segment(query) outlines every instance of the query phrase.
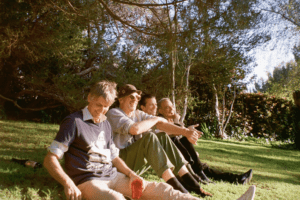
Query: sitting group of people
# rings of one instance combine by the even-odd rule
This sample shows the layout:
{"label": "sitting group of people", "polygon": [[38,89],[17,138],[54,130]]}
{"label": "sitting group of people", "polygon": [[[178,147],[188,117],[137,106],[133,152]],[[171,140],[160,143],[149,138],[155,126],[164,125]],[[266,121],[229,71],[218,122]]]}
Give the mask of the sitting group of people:
{"label": "sitting group of people", "polygon": [[[66,117],[62,122],[55,138],[48,149],[48,152],[44,160],[44,165],[52,177],[64,186],[64,191],[67,199],[121,199],[132,198],[132,192],[131,183],[135,180],[140,180],[142,184],[142,195],[140,199],[200,199],[191,195],[190,191],[204,197],[213,195],[203,189],[198,182],[206,184],[213,182],[210,179],[227,181],[231,183],[246,184],[252,179],[252,169],[243,174],[224,173],[211,168],[206,164],[200,161],[199,156],[194,147],[203,132],[196,130],[195,125],[187,127],[177,123],[178,116],[171,101],[167,98],[160,100],[157,105],[155,97],[150,95],[142,95],[142,91],[137,90],[135,86],[127,84],[116,90],[116,83],[107,81],[100,81],[91,87],[87,100],[88,104],[85,108]],[[149,182],[143,179],[140,175],[146,171],[150,166],[166,183]],[[60,164],[59,159],[65,158],[65,171]],[[109,109],[117,99],[117,107]],[[140,109],[136,108],[140,101]],[[255,193],[252,189],[252,198]],[[158,110],[159,116],[155,115]]]}

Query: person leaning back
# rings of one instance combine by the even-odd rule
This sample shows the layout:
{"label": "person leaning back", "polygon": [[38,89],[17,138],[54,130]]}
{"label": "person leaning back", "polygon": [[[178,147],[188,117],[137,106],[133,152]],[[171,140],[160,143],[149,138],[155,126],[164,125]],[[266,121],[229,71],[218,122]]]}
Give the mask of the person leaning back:
{"label": "person leaning back", "polygon": [[[170,185],[163,183],[149,182],[144,180],[129,168],[119,156],[119,150],[115,145],[112,139],[111,128],[110,124],[106,119],[105,114],[114,101],[116,94],[116,83],[106,81],[102,81],[95,84],[91,89],[87,99],[89,104],[85,108],[66,117],[62,122],[59,130],[55,138],[48,149],[48,152],[44,160],[44,165],[52,177],[63,185],[65,194],[68,199],[76,200],[85,199],[114,199],[118,200],[125,199],[125,196],[132,197],[131,183],[137,179],[142,182],[142,197],[139,199],[186,199],[197,200],[198,198],[194,197],[189,194],[185,194],[173,189]],[[66,171],[64,171],[58,160],[64,156],[65,162],[65,167]]]}

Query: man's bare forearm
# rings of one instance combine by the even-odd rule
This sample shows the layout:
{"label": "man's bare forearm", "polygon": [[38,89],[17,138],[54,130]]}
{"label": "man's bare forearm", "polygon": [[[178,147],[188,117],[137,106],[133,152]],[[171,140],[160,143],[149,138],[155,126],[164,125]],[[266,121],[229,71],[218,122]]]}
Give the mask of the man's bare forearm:
{"label": "man's bare forearm", "polygon": [[134,173],[126,164],[121,158],[117,157],[112,160],[112,165],[113,163],[114,167],[116,167],[118,171],[128,176],[131,174],[129,173]]}
{"label": "man's bare forearm", "polygon": [[190,143],[195,144],[196,144],[199,137],[197,136],[199,135],[196,131],[192,130],[190,130],[184,127],[180,127],[176,125],[168,123],[163,122],[159,122],[158,124],[157,122],[157,128],[165,132],[169,135],[182,135],[186,137],[189,141]]}
{"label": "man's bare forearm", "polygon": [[130,127],[129,132],[132,135],[136,135],[141,134],[147,131],[153,127],[155,125],[156,125],[159,120],[158,116],[153,118],[149,119],[138,122],[137,122]]}
{"label": "man's bare forearm", "polygon": [[68,183],[73,182],[69,176],[65,173],[59,162],[57,158],[53,153],[49,152],[48,152],[44,160],[44,164],[43,162],[44,167],[48,170],[49,174],[57,181],[64,186],[66,186]]}
{"label": "man's bare forearm", "polygon": [[157,128],[162,131],[165,132],[169,135],[181,135],[186,136],[188,128],[187,130],[187,128],[178,126],[170,123],[160,122],[158,123],[157,124]]}

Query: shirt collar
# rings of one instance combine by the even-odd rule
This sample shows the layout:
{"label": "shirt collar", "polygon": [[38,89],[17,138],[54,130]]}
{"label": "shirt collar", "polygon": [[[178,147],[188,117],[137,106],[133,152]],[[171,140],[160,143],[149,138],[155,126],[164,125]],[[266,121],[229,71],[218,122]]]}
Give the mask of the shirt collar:
{"label": "shirt collar", "polygon": [[[83,110],[82,108],[83,116],[83,121],[92,120],[95,124],[93,116],[91,114],[88,109],[88,106],[86,106]],[[100,123],[106,120],[108,118],[104,115],[102,115],[100,121]]]}

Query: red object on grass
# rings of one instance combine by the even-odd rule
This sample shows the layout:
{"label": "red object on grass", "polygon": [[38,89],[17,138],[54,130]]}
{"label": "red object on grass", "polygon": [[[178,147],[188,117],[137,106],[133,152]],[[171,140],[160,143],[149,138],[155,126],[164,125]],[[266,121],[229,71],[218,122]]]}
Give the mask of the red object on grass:
{"label": "red object on grass", "polygon": [[136,179],[131,183],[132,193],[132,198],[135,199],[139,199],[142,195],[142,181],[138,179]]}

